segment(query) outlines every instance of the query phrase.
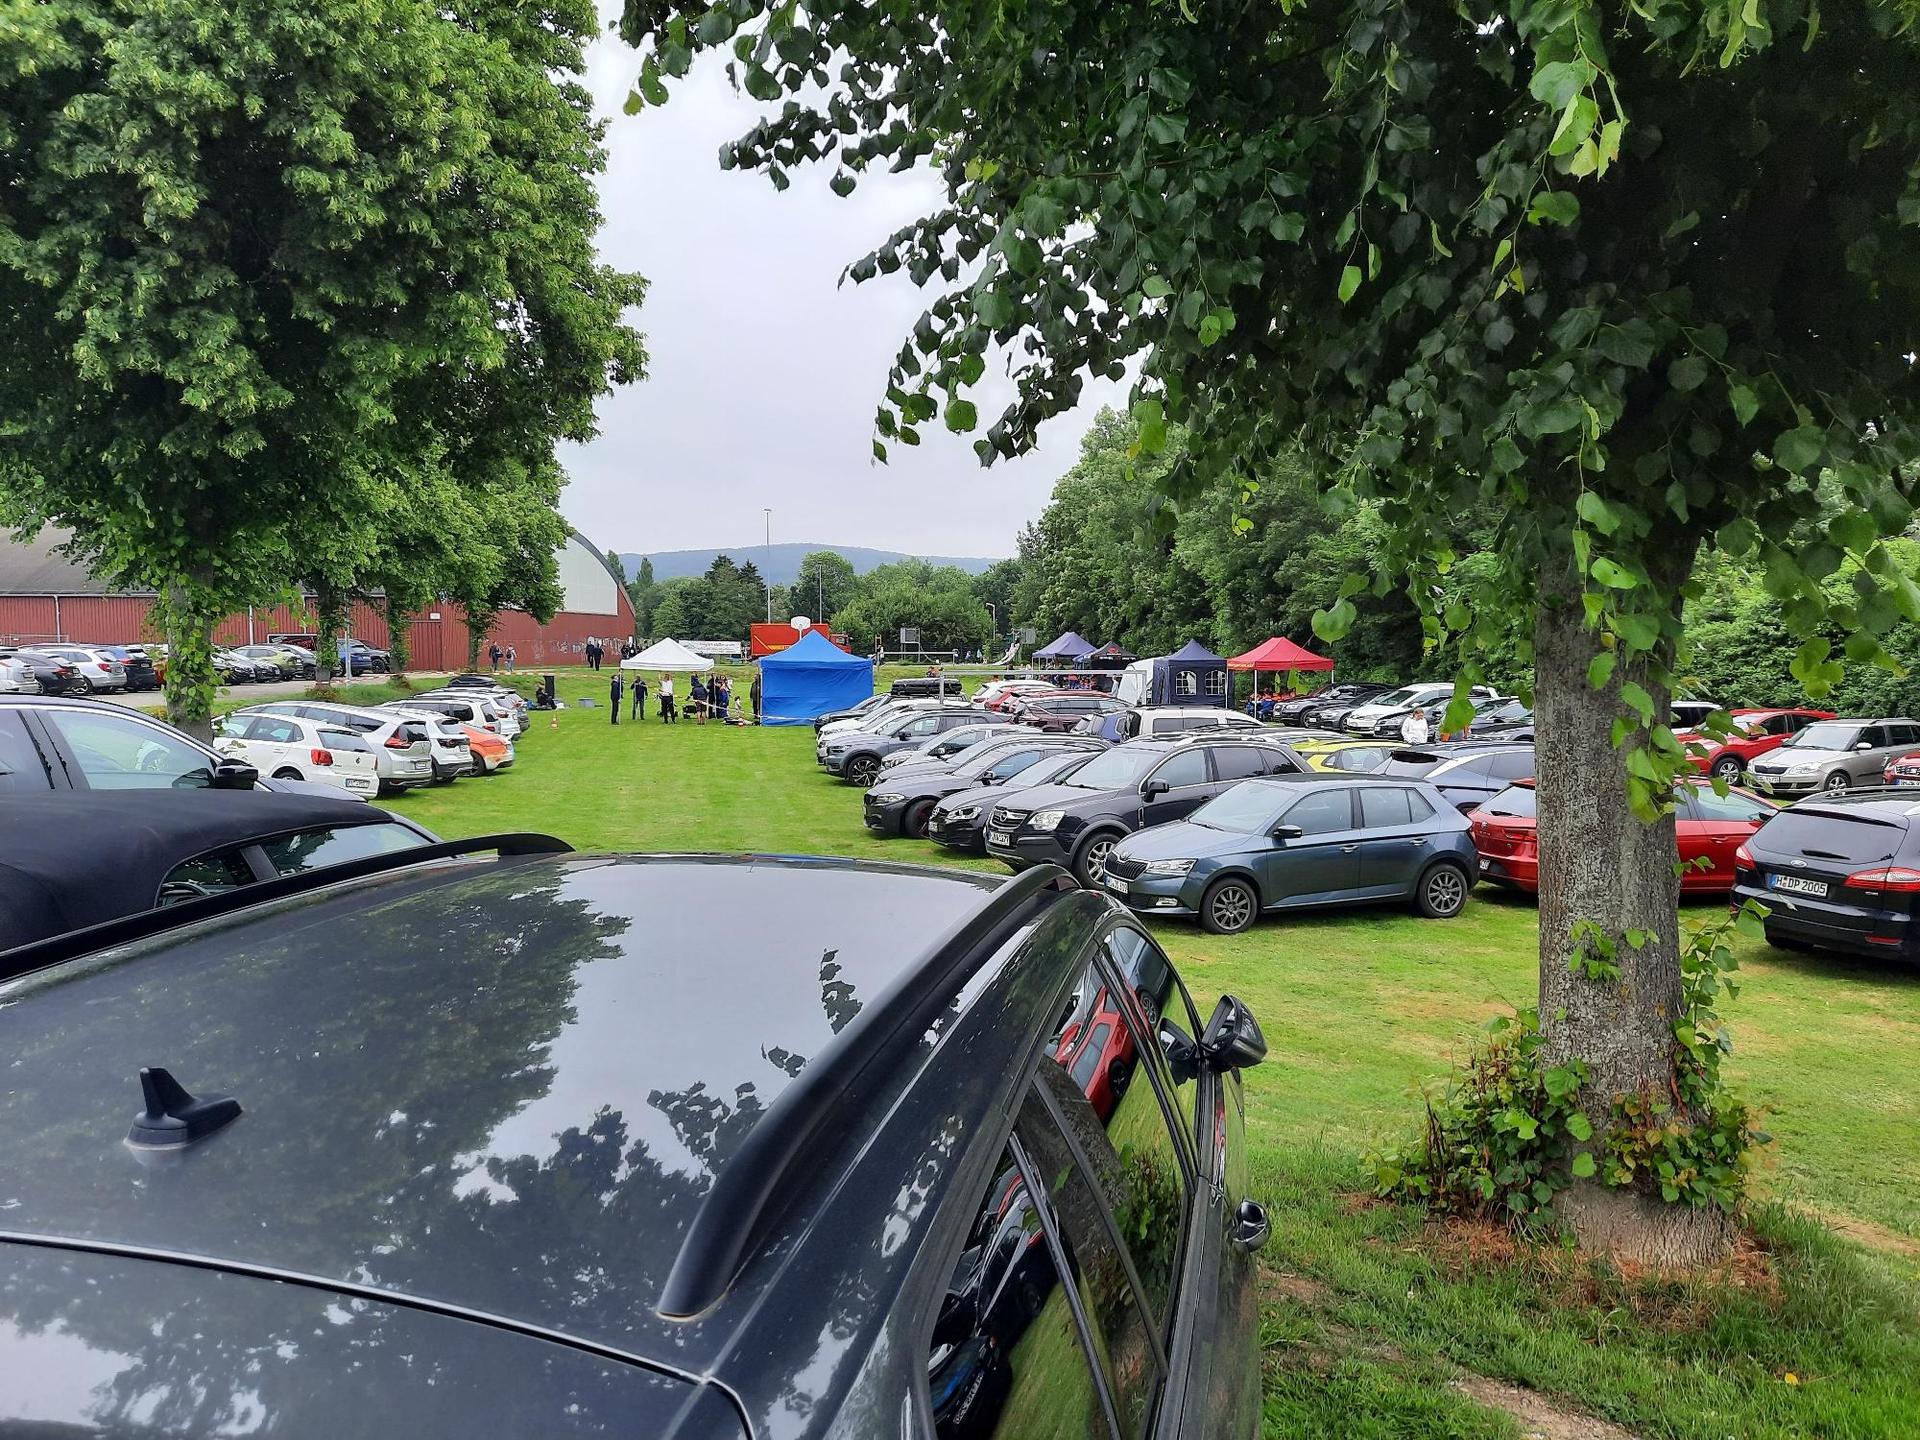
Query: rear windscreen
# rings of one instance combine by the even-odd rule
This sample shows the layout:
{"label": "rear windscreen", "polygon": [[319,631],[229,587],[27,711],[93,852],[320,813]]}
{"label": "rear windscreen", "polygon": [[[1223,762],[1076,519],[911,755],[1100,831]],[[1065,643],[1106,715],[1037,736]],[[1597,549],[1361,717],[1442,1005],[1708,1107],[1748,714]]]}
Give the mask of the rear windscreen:
{"label": "rear windscreen", "polygon": [[1906,835],[1905,824],[1817,811],[1789,810],[1768,821],[1756,835],[1756,844],[1768,851],[1855,863],[1870,863],[1891,858]]}
{"label": "rear windscreen", "polygon": [[1509,817],[1534,817],[1536,813],[1536,792],[1532,786],[1510,786],[1481,807],[1490,815]]}

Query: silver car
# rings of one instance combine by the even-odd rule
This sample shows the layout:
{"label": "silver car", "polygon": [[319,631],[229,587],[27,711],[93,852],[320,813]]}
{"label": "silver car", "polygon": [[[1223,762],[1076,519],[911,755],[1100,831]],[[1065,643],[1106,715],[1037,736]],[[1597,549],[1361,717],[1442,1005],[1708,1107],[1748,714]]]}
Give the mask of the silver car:
{"label": "silver car", "polygon": [[1920,747],[1920,724],[1901,716],[1870,719],[1835,719],[1810,723],[1778,748],[1750,762],[1747,772],[1751,785],[1763,794],[1792,796],[1821,792],[1836,795],[1856,786],[1880,786],[1887,763]]}
{"label": "silver car", "polygon": [[247,708],[242,712],[289,715],[330,722],[364,736],[375,751],[382,794],[430,784],[435,779],[434,742],[425,723],[383,709],[309,701],[269,702]]}

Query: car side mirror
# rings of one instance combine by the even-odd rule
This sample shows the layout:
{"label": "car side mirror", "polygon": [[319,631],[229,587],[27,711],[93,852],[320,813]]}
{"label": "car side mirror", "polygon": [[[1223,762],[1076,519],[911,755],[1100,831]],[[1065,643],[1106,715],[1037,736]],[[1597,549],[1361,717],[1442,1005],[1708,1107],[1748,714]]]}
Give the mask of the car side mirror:
{"label": "car side mirror", "polygon": [[1200,1050],[1214,1070],[1223,1072],[1250,1067],[1265,1059],[1267,1048],[1263,1033],[1252,1013],[1243,1002],[1233,995],[1223,995],[1218,1002],[1201,1036]]}
{"label": "car side mirror", "polygon": [[1274,839],[1284,841],[1294,840],[1302,838],[1304,834],[1302,827],[1292,824],[1283,823],[1274,827],[1271,833]]}
{"label": "car side mirror", "polygon": [[1141,791],[1143,798],[1150,800],[1169,793],[1171,788],[1170,783],[1160,779],[1149,779],[1142,784]]}
{"label": "car side mirror", "polygon": [[254,788],[259,778],[259,771],[253,766],[231,761],[223,761],[215,766],[209,784],[212,789],[246,790]]}
{"label": "car side mirror", "polygon": [[1865,752],[1874,748],[1871,742],[1862,740],[1856,743],[1851,747],[1854,752]]}

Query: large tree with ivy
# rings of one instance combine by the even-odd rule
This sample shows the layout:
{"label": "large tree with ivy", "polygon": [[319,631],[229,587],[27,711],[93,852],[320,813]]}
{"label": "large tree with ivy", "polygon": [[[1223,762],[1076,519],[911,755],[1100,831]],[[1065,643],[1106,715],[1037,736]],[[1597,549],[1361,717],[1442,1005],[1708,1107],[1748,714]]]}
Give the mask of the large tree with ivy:
{"label": "large tree with ivy", "polygon": [[593,253],[601,131],[577,77],[597,21],[591,0],[526,7],[499,0],[233,0],[63,0],[8,8],[0,22],[0,361],[0,524],[65,524],[107,574],[156,588],[174,656],[167,683],[174,717],[204,730],[212,687],[208,635],[214,619],[311,571],[356,579],[391,546],[378,524],[416,480],[522,491],[509,510],[548,490],[555,441],[591,435],[595,397],[639,372],[644,356],[622,313],[642,297],[639,279],[601,266]]}
{"label": "large tree with ivy", "polygon": [[[1133,409],[1149,452],[1172,421],[1188,427],[1189,456],[1165,481],[1176,500],[1210,473],[1251,470],[1297,444],[1322,459],[1328,503],[1375,500],[1386,526],[1377,568],[1328,598],[1321,633],[1339,634],[1361,589],[1408,583],[1434,643],[1530,637],[1538,706],[1542,849],[1541,1010],[1548,1059],[1580,1062],[1582,1112],[1601,1126],[1641,1101],[1681,1130],[1711,1122],[1683,992],[1669,782],[1682,761],[1664,710],[1679,673],[1679,612],[1702,549],[1717,546],[1762,573],[1805,643],[1782,659],[1817,694],[1842,662],[1818,632],[1838,619],[1849,661],[1875,661],[1887,628],[1920,619],[1920,591],[1880,542],[1908,522],[1920,323],[1920,47],[1911,0],[1820,7],[1814,0],[1458,0],[1448,5],[1386,0],[1003,0],[935,5],[628,0],[624,32],[648,51],[632,104],[659,103],[699,50],[723,46],[748,93],[783,105],[720,156],[785,184],[794,166],[819,161],[843,194],[868,170],[929,162],[945,182],[944,203],[850,266],[856,282],[900,270],[937,293],[899,355],[878,414],[878,449],[932,422],[973,430],[972,386],[1003,355],[1019,393],[978,442],[983,459],[1021,454],[1083,384],[1142,356]],[[1588,1244],[1674,1260],[1712,1253],[1726,1227],[1709,1209],[1663,1208],[1646,1186],[1568,1187],[1562,1207]],[[1432,538],[1472,503],[1498,508],[1500,558],[1470,596],[1435,584],[1452,559]],[[1847,501],[1829,524],[1812,526],[1822,473]],[[1851,554],[1861,563],[1841,598],[1820,586]]]}

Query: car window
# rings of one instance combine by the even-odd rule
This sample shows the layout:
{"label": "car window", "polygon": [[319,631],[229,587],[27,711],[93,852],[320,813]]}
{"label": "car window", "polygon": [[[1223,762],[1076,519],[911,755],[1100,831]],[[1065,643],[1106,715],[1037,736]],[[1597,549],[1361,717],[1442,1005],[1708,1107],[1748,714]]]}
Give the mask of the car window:
{"label": "car window", "polygon": [[1269,773],[1267,758],[1258,748],[1250,746],[1220,746],[1213,749],[1216,777],[1222,780],[1236,780]]}
{"label": "car window", "polygon": [[1906,745],[1920,742],[1920,728],[1910,723],[1900,723],[1886,726],[1889,735],[1888,744],[1899,745]]}
{"label": "car window", "polygon": [[1442,767],[1437,778],[1441,778],[1448,782],[1467,780],[1484,779],[1491,775],[1493,757],[1482,755],[1468,758]]}
{"label": "car window", "polygon": [[47,790],[50,781],[35,744],[18,714],[11,711],[0,711],[0,793]]}
{"label": "car window", "polygon": [[1325,763],[1329,769],[1349,773],[1368,773],[1378,768],[1390,752],[1383,747],[1350,747],[1329,754]]}
{"label": "car window", "polygon": [[102,710],[83,712],[49,710],[41,712],[46,723],[58,732],[75,759],[86,788],[99,790],[173,787],[198,788],[211,784],[213,760],[185,739],[160,728]]}
{"label": "car window", "polygon": [[938,725],[938,716],[924,716],[906,723],[895,735],[902,737],[924,736],[935,733]]}
{"label": "car window", "polygon": [[1262,774],[1279,775],[1304,773],[1302,767],[1296,764],[1280,748],[1273,746],[1262,746],[1257,749],[1257,753],[1262,757],[1263,765]]}
{"label": "car window", "polygon": [[289,744],[299,743],[302,737],[300,729],[295,722],[281,717],[259,716],[253,718],[249,724],[244,738],[274,743]]}
{"label": "car window", "polygon": [[235,848],[212,855],[197,857],[173,868],[162,882],[155,901],[156,907],[175,904],[209,895],[220,894],[254,883],[256,878]]}
{"label": "car window", "polygon": [[1310,790],[1285,811],[1282,820],[1284,824],[1298,826],[1305,836],[1335,833],[1353,829],[1352,806],[1352,791],[1346,787]]}
{"label": "car window", "polygon": [[1537,813],[1534,787],[1514,785],[1505,789],[1484,804],[1484,808],[1489,815],[1509,817],[1533,817]]}
{"label": "car window", "polygon": [[420,835],[402,824],[383,823],[314,830],[265,842],[260,846],[277,875],[289,875],[357,859],[415,848],[427,843]]}
{"label": "car window", "polygon": [[1739,822],[1745,823],[1767,819],[1775,812],[1770,807],[1732,791],[1726,796],[1717,795],[1709,786],[1691,786],[1691,802],[1695,818],[1706,821]]}
{"label": "car window", "polygon": [[959,1257],[941,1297],[930,1340],[927,1375],[935,1435],[942,1440],[1037,1440],[1043,1437],[1104,1437],[1110,1434],[1085,1335],[1061,1284],[1056,1235],[1050,1238],[1012,1149],[1004,1150],[983,1196],[975,1203]]}
{"label": "car window", "polygon": [[361,736],[349,731],[337,729],[322,729],[317,732],[320,743],[333,750],[370,753],[373,747]]}
{"label": "car window", "polygon": [[1494,779],[1511,780],[1531,777],[1536,769],[1535,758],[1532,752],[1525,751],[1504,752],[1491,757],[1490,772]]}
{"label": "car window", "polygon": [[1777,715],[1764,718],[1757,728],[1759,732],[1768,735],[1783,735],[1790,734],[1805,724],[1805,720],[1801,717],[1790,715]]}
{"label": "car window", "polygon": [[1196,748],[1178,751],[1161,764],[1153,773],[1152,778],[1163,781],[1174,788],[1204,783],[1209,779],[1205,752]]}
{"label": "car window", "polygon": [[1438,812],[1433,803],[1423,794],[1417,791],[1407,791],[1412,820],[1416,822],[1430,818]]}
{"label": "car window", "polygon": [[1371,829],[1411,825],[1413,819],[1409,792],[1403,789],[1367,787],[1359,791],[1362,829]]}
{"label": "car window", "polygon": [[[1128,1440],[1145,1435],[1161,1378],[1158,1313],[1149,1297],[1155,1284],[1142,1273],[1171,1273],[1178,1258],[1178,1216],[1184,1205],[1183,1172],[1159,1165],[1155,1152],[1136,1144],[1124,1156],[1111,1138],[1115,1125],[1054,1060],[1042,1059],[1016,1126],[1016,1135],[1028,1156],[1046,1213],[1058,1233],[1089,1325],[1091,1344],[1110,1391],[1121,1435]],[[1162,1214],[1173,1216],[1173,1253],[1165,1253],[1168,1227],[1154,1223]]]}
{"label": "car window", "polygon": [[1858,736],[1850,744],[1855,745],[1864,744],[1875,748],[1888,744],[1887,727],[1878,725],[1870,725],[1862,728]]}
{"label": "car window", "polygon": [[999,781],[1020,773],[1044,758],[1046,752],[1036,751],[1018,751],[1000,758],[981,773],[981,778]]}

